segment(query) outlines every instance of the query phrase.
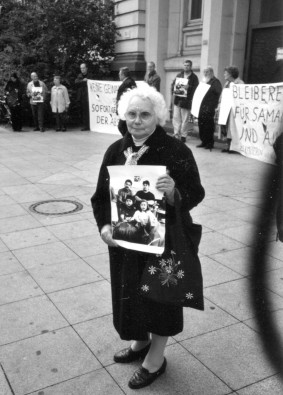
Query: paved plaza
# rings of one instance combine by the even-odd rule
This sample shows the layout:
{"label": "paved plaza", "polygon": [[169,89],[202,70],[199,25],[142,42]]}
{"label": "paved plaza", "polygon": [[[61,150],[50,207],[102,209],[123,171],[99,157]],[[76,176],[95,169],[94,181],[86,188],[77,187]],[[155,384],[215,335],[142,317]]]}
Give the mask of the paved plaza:
{"label": "paved plaza", "polygon": [[[198,139],[192,136],[187,142],[197,161],[206,196],[203,202],[192,211],[193,221],[203,224],[203,235],[200,247],[200,256],[204,278],[205,312],[184,309],[185,322],[184,331],[169,340],[166,350],[168,365],[167,372],[149,387],[137,391],[129,390],[127,383],[138,364],[121,365],[113,362],[113,353],[129,344],[120,340],[112,325],[111,298],[107,248],[100,239],[91,209],[90,198],[94,191],[101,161],[106,148],[120,136],[72,130],[65,133],[48,130],[44,133],[29,131],[14,133],[8,128],[0,127],[0,395],[120,395],[124,394],[201,395],[278,395],[283,393],[283,385],[263,351],[254,312],[249,301],[250,273],[250,255],[254,245],[253,230],[262,206],[262,178],[268,173],[269,165],[239,155],[221,153],[222,146],[219,142],[213,151],[197,149]],[[279,329],[283,333],[283,244],[275,241],[275,228],[270,237],[266,272],[268,280],[268,293],[271,299],[270,313]],[[68,200],[80,203],[83,207],[78,211],[64,215],[59,213],[77,206],[66,202],[55,204],[53,200]],[[59,211],[55,215],[45,215],[35,212],[54,209]],[[35,211],[30,211],[30,206],[43,201],[52,201],[47,205],[37,205]]]}

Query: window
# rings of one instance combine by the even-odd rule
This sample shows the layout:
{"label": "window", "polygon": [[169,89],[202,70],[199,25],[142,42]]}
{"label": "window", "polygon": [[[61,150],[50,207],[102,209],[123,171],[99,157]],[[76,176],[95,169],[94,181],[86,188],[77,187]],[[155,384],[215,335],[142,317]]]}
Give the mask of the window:
{"label": "window", "polygon": [[192,0],[190,1],[189,10],[189,20],[191,21],[201,19],[202,15],[202,0]]}

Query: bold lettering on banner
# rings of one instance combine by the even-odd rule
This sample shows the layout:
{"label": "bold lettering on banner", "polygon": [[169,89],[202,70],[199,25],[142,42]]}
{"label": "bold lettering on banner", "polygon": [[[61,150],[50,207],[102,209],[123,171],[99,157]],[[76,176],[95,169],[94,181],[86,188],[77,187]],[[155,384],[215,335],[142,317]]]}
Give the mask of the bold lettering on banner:
{"label": "bold lettering on banner", "polygon": [[105,116],[97,116],[96,119],[97,119],[97,123],[99,124],[108,125],[108,118]]}
{"label": "bold lettering on banner", "polygon": [[257,133],[255,129],[251,128],[247,128],[243,127],[242,129],[242,133],[240,137],[240,140],[248,141],[253,143],[257,143],[258,139]]}

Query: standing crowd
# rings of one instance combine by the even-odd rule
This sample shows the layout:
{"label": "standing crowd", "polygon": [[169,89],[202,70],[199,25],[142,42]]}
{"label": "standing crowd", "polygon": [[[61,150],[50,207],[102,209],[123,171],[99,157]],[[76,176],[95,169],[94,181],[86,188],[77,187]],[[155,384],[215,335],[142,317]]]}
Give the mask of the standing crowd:
{"label": "standing crowd", "polygon": [[[31,72],[31,79],[26,88],[16,73],[12,74],[5,88],[7,103],[10,109],[12,126],[14,131],[22,131],[22,105],[24,96],[28,96],[33,120],[34,131],[45,132],[45,113],[47,108],[46,104],[50,96],[50,106],[55,122],[55,131],[67,131],[68,112],[70,104],[70,100],[67,87],[62,84],[60,75],[54,75],[53,85],[49,94],[46,84],[39,79],[37,72]],[[174,132],[174,137],[185,143],[189,134],[194,131],[194,117],[191,113],[192,103],[195,91],[199,84],[199,79],[192,69],[192,60],[184,60],[183,69],[176,76],[172,83],[171,89],[172,99],[172,121]],[[219,111],[221,100],[222,84],[215,76],[212,66],[207,66],[203,71],[202,81],[210,86],[201,103],[198,119],[199,137],[201,141],[197,147],[212,150],[214,146],[214,140],[215,126],[218,120]],[[87,80],[96,78],[88,69],[87,64],[83,63],[80,66],[80,72],[75,80],[76,101],[80,111],[80,118],[82,126],[81,130],[86,131],[90,130],[89,102]],[[121,67],[119,73],[121,84],[118,89],[116,99],[117,110],[122,95],[129,90],[138,87],[128,67]],[[155,63],[151,60],[147,65],[147,70],[143,81],[160,92],[161,79],[156,70]],[[224,84],[223,89],[229,87],[231,83],[238,84],[243,82],[239,77],[239,70],[235,65],[224,68]],[[231,138],[231,118],[229,117],[226,125],[219,126],[219,137],[226,140],[228,146],[221,152],[230,152]],[[127,131],[126,121],[120,118],[118,124],[118,129],[123,136]]]}

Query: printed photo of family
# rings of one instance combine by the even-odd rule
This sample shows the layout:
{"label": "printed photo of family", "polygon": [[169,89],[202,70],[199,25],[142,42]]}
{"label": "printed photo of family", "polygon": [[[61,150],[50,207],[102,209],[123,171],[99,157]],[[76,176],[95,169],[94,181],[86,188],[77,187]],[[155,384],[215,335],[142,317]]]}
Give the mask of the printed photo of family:
{"label": "printed photo of family", "polygon": [[158,177],[167,172],[164,166],[110,166],[108,169],[110,177],[111,215],[113,230],[113,238],[123,247],[140,251],[156,253],[162,253],[164,249],[165,229],[165,218],[166,210],[165,199],[162,193],[155,188],[156,181]]}

